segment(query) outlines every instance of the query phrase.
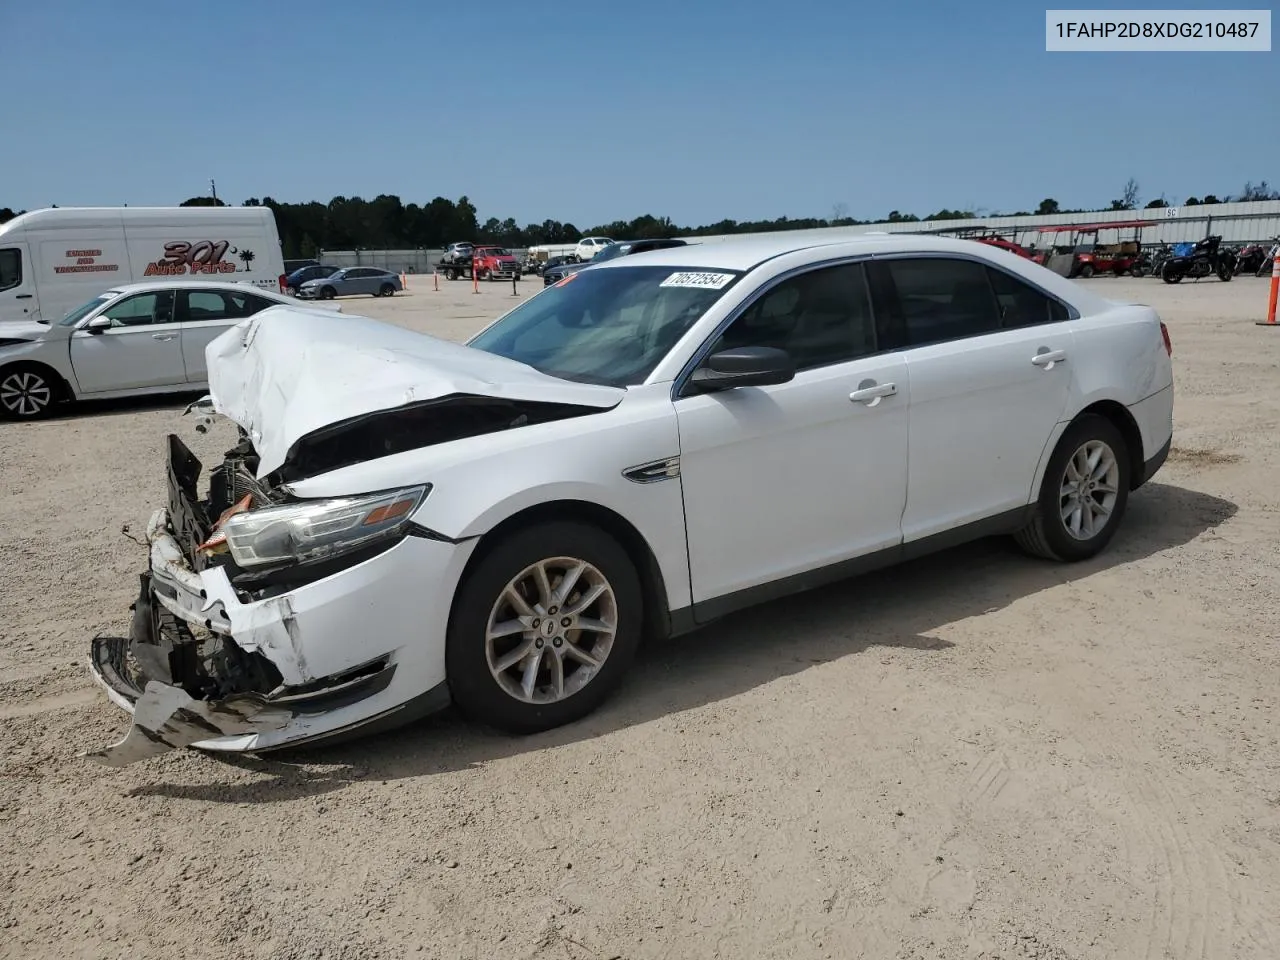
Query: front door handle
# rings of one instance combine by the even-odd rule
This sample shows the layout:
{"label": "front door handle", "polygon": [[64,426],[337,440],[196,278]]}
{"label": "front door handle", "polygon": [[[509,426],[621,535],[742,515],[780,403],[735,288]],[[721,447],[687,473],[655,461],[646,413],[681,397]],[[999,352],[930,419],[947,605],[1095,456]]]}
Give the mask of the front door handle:
{"label": "front door handle", "polygon": [[169,341],[176,338],[178,334],[172,333],[157,333],[152,335],[152,339],[159,341]]}
{"label": "front door handle", "polygon": [[20,294],[16,295],[15,299],[23,300],[28,299],[32,299],[34,295],[28,294]]}
{"label": "front door handle", "polygon": [[1059,362],[1065,361],[1067,353],[1063,350],[1049,350],[1043,347],[1032,359],[1032,363],[1045,369],[1050,370]]}
{"label": "front door handle", "polygon": [[849,394],[850,401],[864,403],[869,407],[877,406],[884,397],[895,395],[897,391],[895,383],[876,384],[874,380],[865,380],[859,384],[858,389]]}

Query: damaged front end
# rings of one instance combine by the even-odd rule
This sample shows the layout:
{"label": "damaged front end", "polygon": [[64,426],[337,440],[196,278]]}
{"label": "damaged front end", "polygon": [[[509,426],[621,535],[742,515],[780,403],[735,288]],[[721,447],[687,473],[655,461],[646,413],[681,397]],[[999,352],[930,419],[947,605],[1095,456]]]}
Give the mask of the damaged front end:
{"label": "damaged front end", "polygon": [[[299,640],[287,590],[302,580],[313,580],[333,571],[334,562],[312,564],[299,571],[297,564],[265,564],[258,570],[239,566],[226,546],[225,529],[229,518],[261,508],[278,507],[288,501],[285,492],[253,478],[257,460],[246,437],[210,475],[208,498],[198,499],[196,485],[203,466],[177,436],[168,436],[168,507],[154,512],[145,535],[150,554],[149,570],[142,574],[128,637],[97,637],[92,642],[89,667],[112,701],[133,714],[133,726],[122,741],[88,755],[110,766],[120,766],[176,748],[239,737],[243,746],[223,744],[223,749],[251,749],[261,735],[296,725],[305,734],[305,721],[378,694],[389,685],[396,668],[389,655],[382,655],[337,673],[313,678]],[[356,563],[369,554],[364,550],[343,556],[343,563]],[[220,566],[222,576],[210,579],[201,575]]]}
{"label": "damaged front end", "polygon": [[[371,472],[393,480],[374,489],[356,476],[362,463],[412,455],[415,450],[602,412],[620,404],[625,389],[566,381],[502,357],[365,318],[332,316],[281,306],[255,315],[216,337],[205,349],[211,396],[188,409],[227,418],[239,427],[239,441],[208,474],[208,494],[198,495],[202,464],[176,435],[168,436],[168,502],[147,524],[148,571],[142,575],[128,637],[94,639],[89,666],[114,703],[133,714],[133,727],[122,741],[88,755],[117,767],[180,746],[247,753],[309,743],[404,723],[448,705],[444,640],[453,594],[476,538],[454,539],[413,522],[433,486],[412,470]],[[347,472],[353,494],[304,498],[291,489],[314,477]]]}

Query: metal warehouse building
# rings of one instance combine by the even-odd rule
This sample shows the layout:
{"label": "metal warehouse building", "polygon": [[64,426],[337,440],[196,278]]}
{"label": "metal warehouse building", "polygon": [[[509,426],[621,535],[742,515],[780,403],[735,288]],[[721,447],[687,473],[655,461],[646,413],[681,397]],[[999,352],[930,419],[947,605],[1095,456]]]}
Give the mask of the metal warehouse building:
{"label": "metal warehouse building", "polygon": [[[1040,234],[1041,228],[1077,224],[1130,223],[1136,220],[1155,221],[1154,225],[1142,228],[1141,239],[1144,246],[1198,240],[1212,233],[1221,235],[1225,244],[1269,241],[1280,236],[1280,200],[1114,211],[1096,211],[1047,215],[1003,216],[958,220],[882,223],[788,231],[796,240],[831,239],[871,232],[944,233],[976,228],[997,231],[1024,246],[1034,244],[1039,248],[1068,243],[1070,234]],[[322,262],[339,267],[359,264],[415,273],[430,273],[444,251],[443,250],[389,250],[323,251]],[[1133,228],[1099,231],[1098,242],[1108,244],[1133,239]],[[762,234],[736,234],[689,237],[706,244]],[[512,250],[519,258],[523,250]]]}
{"label": "metal warehouse building", "polygon": [[[958,220],[885,223],[791,231],[798,239],[831,238],[870,232],[947,232],[969,228],[982,228],[1000,232],[1021,245],[1035,243],[1041,247],[1053,244],[1050,234],[1039,235],[1040,228],[1077,224],[1085,225],[1142,220],[1158,221],[1156,225],[1143,228],[1141,239],[1144,245],[1200,240],[1211,233],[1221,235],[1224,243],[1262,242],[1280,236],[1280,200],[1114,211],[1099,211],[1065,214],[992,217]],[[1098,236],[1099,243],[1113,243],[1132,238],[1133,230],[1104,230]],[[700,242],[717,242],[751,234],[698,237]]]}

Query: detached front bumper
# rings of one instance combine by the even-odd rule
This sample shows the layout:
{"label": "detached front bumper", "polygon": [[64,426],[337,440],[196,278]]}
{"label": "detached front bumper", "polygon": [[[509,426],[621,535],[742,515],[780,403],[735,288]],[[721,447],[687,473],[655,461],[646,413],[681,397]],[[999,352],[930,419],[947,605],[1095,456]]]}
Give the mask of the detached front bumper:
{"label": "detached front bumper", "polygon": [[317,580],[256,600],[236,588],[222,566],[193,570],[175,533],[191,523],[181,470],[175,471],[171,454],[171,508],[156,510],[148,523],[149,569],[142,574],[128,637],[93,639],[89,659],[91,673],[113,702],[133,715],[133,726],[119,743],[85,754],[111,766],[121,766],[180,747],[249,753],[324,740],[400,725],[448,705],[444,667],[444,636],[453,590],[471,547],[412,535],[379,554]]}

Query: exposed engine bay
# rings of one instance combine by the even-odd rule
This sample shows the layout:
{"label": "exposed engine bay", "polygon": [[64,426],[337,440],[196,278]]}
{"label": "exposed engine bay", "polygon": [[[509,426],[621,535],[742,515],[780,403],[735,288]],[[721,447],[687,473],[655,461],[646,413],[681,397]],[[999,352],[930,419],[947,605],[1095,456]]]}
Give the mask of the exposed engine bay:
{"label": "exposed engine bay", "polygon": [[[573,404],[504,399],[482,396],[453,395],[375,412],[338,422],[303,436],[289,450],[284,464],[275,472],[280,482],[294,481],[354,464],[460,439],[600,412],[598,408]],[[254,458],[252,470],[256,471],[258,461]]]}

